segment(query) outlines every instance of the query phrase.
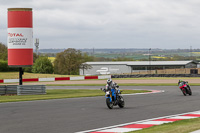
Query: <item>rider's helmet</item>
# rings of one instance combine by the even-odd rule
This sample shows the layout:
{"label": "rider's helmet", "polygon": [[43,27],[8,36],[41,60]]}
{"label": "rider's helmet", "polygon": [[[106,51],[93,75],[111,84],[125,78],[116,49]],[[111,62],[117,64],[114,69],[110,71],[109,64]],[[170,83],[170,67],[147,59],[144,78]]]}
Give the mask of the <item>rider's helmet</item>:
{"label": "rider's helmet", "polygon": [[179,80],[179,84],[181,82],[183,82],[183,80]]}
{"label": "rider's helmet", "polygon": [[112,79],[108,79],[107,82],[108,85],[111,85],[112,81]]}

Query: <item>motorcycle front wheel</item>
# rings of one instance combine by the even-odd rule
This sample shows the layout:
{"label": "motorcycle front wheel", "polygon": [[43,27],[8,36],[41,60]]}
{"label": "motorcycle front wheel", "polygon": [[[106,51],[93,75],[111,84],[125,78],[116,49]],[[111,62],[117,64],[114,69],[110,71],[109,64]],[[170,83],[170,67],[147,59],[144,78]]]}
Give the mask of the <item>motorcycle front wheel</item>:
{"label": "motorcycle front wheel", "polygon": [[118,103],[119,101],[118,106],[121,108],[123,108],[125,104],[124,100],[122,96],[119,96],[119,100]]}
{"label": "motorcycle front wheel", "polygon": [[111,100],[108,98],[106,100],[107,107],[110,109],[113,109],[113,103],[109,101]]}
{"label": "motorcycle front wheel", "polygon": [[186,90],[184,89],[182,89],[183,95],[186,96]]}
{"label": "motorcycle front wheel", "polygon": [[188,89],[188,94],[191,95],[192,95],[192,92],[189,86]]}

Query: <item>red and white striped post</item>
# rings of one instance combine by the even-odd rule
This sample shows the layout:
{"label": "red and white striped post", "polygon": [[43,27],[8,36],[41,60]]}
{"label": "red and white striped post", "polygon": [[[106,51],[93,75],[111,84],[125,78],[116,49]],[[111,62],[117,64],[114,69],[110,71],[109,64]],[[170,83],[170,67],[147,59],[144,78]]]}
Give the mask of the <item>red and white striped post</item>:
{"label": "red and white striped post", "polygon": [[7,39],[8,47],[8,65],[12,67],[19,67],[20,69],[20,78],[21,82],[20,82],[22,85],[22,76],[23,72],[22,71],[22,67],[28,67],[33,65],[33,31],[32,12],[32,8],[8,8],[8,41]]}

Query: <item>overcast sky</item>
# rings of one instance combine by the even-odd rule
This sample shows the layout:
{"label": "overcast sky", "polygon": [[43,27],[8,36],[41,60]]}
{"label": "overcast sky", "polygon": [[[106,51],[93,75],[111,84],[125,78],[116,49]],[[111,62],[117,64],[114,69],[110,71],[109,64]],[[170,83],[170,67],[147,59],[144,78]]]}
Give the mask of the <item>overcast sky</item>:
{"label": "overcast sky", "polygon": [[189,49],[191,45],[194,48],[200,48],[200,0],[0,0],[0,41],[7,45],[7,8],[13,8],[17,7],[24,8],[33,8],[33,38],[40,38],[40,48],[116,48],[165,48],[169,49],[180,48],[185,48]]}

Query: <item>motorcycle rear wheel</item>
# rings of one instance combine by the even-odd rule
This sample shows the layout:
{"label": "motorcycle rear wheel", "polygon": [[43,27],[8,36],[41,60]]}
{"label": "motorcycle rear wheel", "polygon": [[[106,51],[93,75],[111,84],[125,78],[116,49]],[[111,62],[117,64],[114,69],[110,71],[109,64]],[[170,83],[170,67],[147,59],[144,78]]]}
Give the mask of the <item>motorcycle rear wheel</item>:
{"label": "motorcycle rear wheel", "polygon": [[110,109],[113,109],[113,103],[109,101],[111,100],[108,98],[106,100],[107,107]]}

